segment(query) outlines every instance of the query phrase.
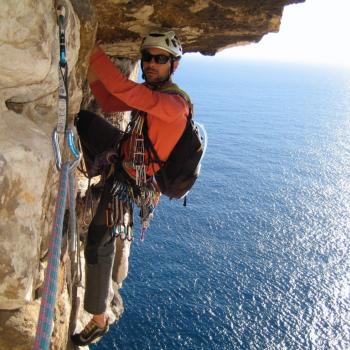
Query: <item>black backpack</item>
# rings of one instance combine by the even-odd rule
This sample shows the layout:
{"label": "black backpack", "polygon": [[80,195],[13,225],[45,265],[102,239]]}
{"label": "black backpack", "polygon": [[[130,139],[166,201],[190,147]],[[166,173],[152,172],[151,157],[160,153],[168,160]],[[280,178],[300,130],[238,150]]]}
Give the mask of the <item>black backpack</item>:
{"label": "black backpack", "polygon": [[148,137],[147,126],[147,118],[145,118],[144,126],[146,130],[144,130],[145,145],[152,153],[156,162],[160,164],[161,168],[154,175],[161,192],[163,194],[167,196],[171,199],[174,198],[178,199],[184,197],[192,187],[199,176],[200,166],[200,161],[203,154],[203,140],[199,132],[198,128],[192,120],[192,105],[188,95],[177,87],[174,83],[172,86],[165,88],[162,92],[181,95],[189,103],[190,111],[185,129],[182,135],[165,162],[160,160],[157,153]]}

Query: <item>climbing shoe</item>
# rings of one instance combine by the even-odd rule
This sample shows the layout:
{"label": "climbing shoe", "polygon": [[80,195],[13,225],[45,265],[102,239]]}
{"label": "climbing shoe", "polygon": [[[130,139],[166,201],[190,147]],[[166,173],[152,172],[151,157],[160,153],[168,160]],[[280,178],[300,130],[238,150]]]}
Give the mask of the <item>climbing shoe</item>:
{"label": "climbing shoe", "polygon": [[108,319],[104,328],[99,327],[92,318],[89,323],[86,326],[81,333],[77,333],[71,336],[71,339],[74,344],[78,346],[85,346],[89,344],[94,343],[100,340],[100,339],[104,334],[108,332],[109,328]]}

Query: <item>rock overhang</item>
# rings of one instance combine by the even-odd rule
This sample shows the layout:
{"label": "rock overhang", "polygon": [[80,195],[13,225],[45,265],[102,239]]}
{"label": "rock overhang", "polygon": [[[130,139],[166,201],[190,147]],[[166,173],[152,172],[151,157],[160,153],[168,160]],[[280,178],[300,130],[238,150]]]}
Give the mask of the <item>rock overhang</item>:
{"label": "rock overhang", "polygon": [[140,42],[145,35],[152,30],[162,28],[173,29],[179,37],[183,45],[184,52],[199,52],[205,55],[212,55],[225,48],[259,41],[266,34],[272,32],[278,32],[284,7],[290,4],[304,2],[304,0],[199,0],[185,0],[181,1],[175,0],[155,0],[151,1],[137,0],[91,0],[91,6],[98,24],[96,39],[110,55],[128,57],[132,59],[138,59]]}

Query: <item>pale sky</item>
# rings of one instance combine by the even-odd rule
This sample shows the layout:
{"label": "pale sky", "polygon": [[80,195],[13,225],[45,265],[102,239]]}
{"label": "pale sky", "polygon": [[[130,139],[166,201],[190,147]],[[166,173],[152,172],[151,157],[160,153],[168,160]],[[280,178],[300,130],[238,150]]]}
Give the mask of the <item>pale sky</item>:
{"label": "pale sky", "polygon": [[261,60],[273,60],[291,62],[299,62],[328,64],[345,66],[350,68],[350,0],[307,0],[303,3],[291,5],[285,7],[279,32],[266,35],[259,43],[245,46],[227,49],[217,54],[217,56],[225,56],[248,59]]}

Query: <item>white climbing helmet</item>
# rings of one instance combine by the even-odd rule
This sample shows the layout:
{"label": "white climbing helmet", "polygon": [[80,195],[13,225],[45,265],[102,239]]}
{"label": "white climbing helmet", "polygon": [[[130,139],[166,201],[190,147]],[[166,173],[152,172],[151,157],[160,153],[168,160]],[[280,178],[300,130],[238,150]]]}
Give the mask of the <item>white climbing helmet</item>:
{"label": "white climbing helmet", "polygon": [[173,31],[155,32],[155,31],[148,34],[143,40],[141,44],[141,51],[150,48],[157,48],[162,49],[168,52],[177,58],[181,57],[182,53],[182,49],[181,44],[175,33]]}

